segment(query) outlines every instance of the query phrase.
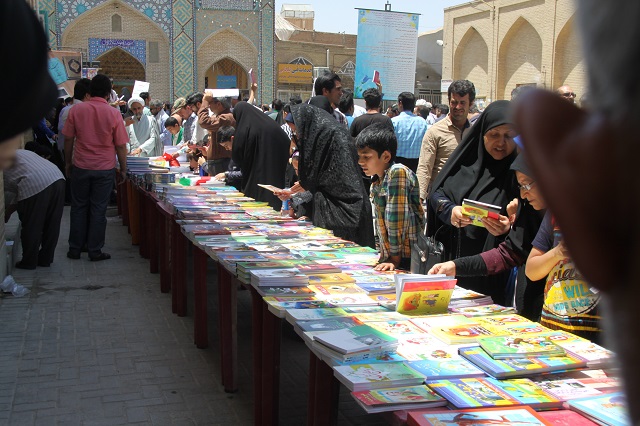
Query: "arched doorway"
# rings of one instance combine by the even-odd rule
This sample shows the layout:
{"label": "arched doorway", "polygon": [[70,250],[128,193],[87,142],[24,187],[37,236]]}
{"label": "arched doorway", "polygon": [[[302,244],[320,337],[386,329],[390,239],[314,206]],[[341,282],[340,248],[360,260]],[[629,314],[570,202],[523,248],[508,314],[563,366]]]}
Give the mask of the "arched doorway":
{"label": "arched doorway", "polygon": [[115,48],[103,54],[97,58],[100,62],[101,73],[108,75],[113,79],[113,88],[119,95],[123,87],[128,87],[131,92],[133,88],[135,80],[145,81],[146,72],[144,67],[137,59],[127,52],[119,48]]}
{"label": "arched doorway", "polygon": [[205,77],[205,84],[206,88],[218,89],[231,88],[239,88],[243,89],[249,87],[248,74],[248,70],[246,70],[237,62],[229,58],[224,58],[214,63],[206,72]]}
{"label": "arched doorway", "polygon": [[507,33],[502,42],[499,51],[497,94],[496,99],[508,99],[511,90],[520,85],[537,85],[544,82],[542,78],[542,39],[534,27],[521,16],[513,25]]}
{"label": "arched doorway", "polygon": [[488,74],[489,64],[489,60],[488,47],[484,39],[474,27],[471,27],[461,40],[455,52],[454,61],[455,65],[453,78],[456,80],[464,79],[472,81],[475,85],[477,98],[485,98],[490,95],[490,87]]}

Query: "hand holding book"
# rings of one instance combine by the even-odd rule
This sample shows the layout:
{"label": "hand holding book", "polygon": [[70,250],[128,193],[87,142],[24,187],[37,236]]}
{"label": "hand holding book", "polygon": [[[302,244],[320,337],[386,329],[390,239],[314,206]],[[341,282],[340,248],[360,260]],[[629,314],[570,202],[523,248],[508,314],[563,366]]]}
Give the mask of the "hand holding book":
{"label": "hand holding book", "polygon": [[491,235],[495,236],[500,236],[505,234],[509,232],[511,226],[511,222],[507,216],[499,215],[499,218],[497,219],[489,217],[482,218],[481,221],[484,226]]}

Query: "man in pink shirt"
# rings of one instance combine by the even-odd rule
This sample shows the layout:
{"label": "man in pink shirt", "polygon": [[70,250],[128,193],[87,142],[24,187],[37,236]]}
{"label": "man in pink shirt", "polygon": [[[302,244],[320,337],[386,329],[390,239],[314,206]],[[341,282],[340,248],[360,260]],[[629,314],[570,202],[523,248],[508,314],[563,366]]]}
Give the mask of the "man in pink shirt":
{"label": "man in pink shirt", "polygon": [[71,220],[68,257],[72,259],[79,259],[82,247],[87,244],[90,261],[98,261],[110,259],[110,255],[102,251],[105,242],[106,220],[106,210],[114,183],[116,155],[120,165],[120,172],[124,175],[126,171],[127,143],[129,139],[119,110],[110,106],[107,101],[111,93],[112,86],[110,80],[106,75],[99,74],[92,79],[90,87],[91,99],[71,109],[63,130],[65,138],[65,158],[72,158],[72,162],[67,162],[67,175],[71,180]]}

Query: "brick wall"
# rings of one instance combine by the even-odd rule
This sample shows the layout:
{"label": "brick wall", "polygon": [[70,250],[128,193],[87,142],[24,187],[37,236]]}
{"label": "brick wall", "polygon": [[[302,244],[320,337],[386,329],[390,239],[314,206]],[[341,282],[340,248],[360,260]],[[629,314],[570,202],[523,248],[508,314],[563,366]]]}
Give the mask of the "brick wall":
{"label": "brick wall", "polygon": [[489,99],[509,99],[511,90],[518,84],[536,83],[541,88],[553,89],[568,83],[580,97],[586,90],[586,74],[573,17],[575,13],[575,6],[571,0],[496,0],[486,3],[473,2],[445,9],[443,61],[443,79],[468,79],[474,82],[479,96]]}
{"label": "brick wall", "polygon": [[[68,26],[62,37],[62,45],[68,47],[88,49],[88,38],[104,38],[138,40],[143,40],[157,42],[159,47],[159,63],[149,63],[148,53],[149,49],[147,44],[146,81],[151,82],[150,91],[153,98],[170,100],[170,70],[169,41],[163,31],[151,20],[141,13],[124,4],[119,3],[117,10],[113,3],[107,2],[84,13]],[[112,32],[111,17],[116,13],[122,17],[122,32]]]}

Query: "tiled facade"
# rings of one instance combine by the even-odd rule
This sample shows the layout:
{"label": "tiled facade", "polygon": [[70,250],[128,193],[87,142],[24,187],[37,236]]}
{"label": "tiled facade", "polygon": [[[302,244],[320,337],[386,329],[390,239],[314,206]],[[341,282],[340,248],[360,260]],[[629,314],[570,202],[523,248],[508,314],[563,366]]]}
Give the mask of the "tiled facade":
{"label": "tiled facade", "polygon": [[497,0],[485,3],[467,3],[445,9],[443,65],[442,79],[468,79],[474,82],[479,97],[488,100],[509,99],[511,90],[518,85],[534,84],[541,88],[554,89],[565,84],[570,85],[579,97],[586,93],[586,70],[575,24],[575,5],[572,1],[540,0],[534,1],[512,0]]}
{"label": "tiled facade", "polygon": [[[271,100],[274,95],[274,0],[40,0],[41,13],[46,16],[50,42],[53,47],[81,49],[88,54],[88,60],[99,60],[102,54],[114,48],[119,48],[129,53],[145,67],[146,78],[151,84],[152,96],[162,99],[171,100],[204,88],[204,74],[218,59],[229,58],[237,62],[247,71],[252,67],[258,71],[260,89],[258,99]],[[113,31],[112,18],[116,13],[122,20],[122,31]],[[158,60],[150,61],[150,43],[157,43]]]}

